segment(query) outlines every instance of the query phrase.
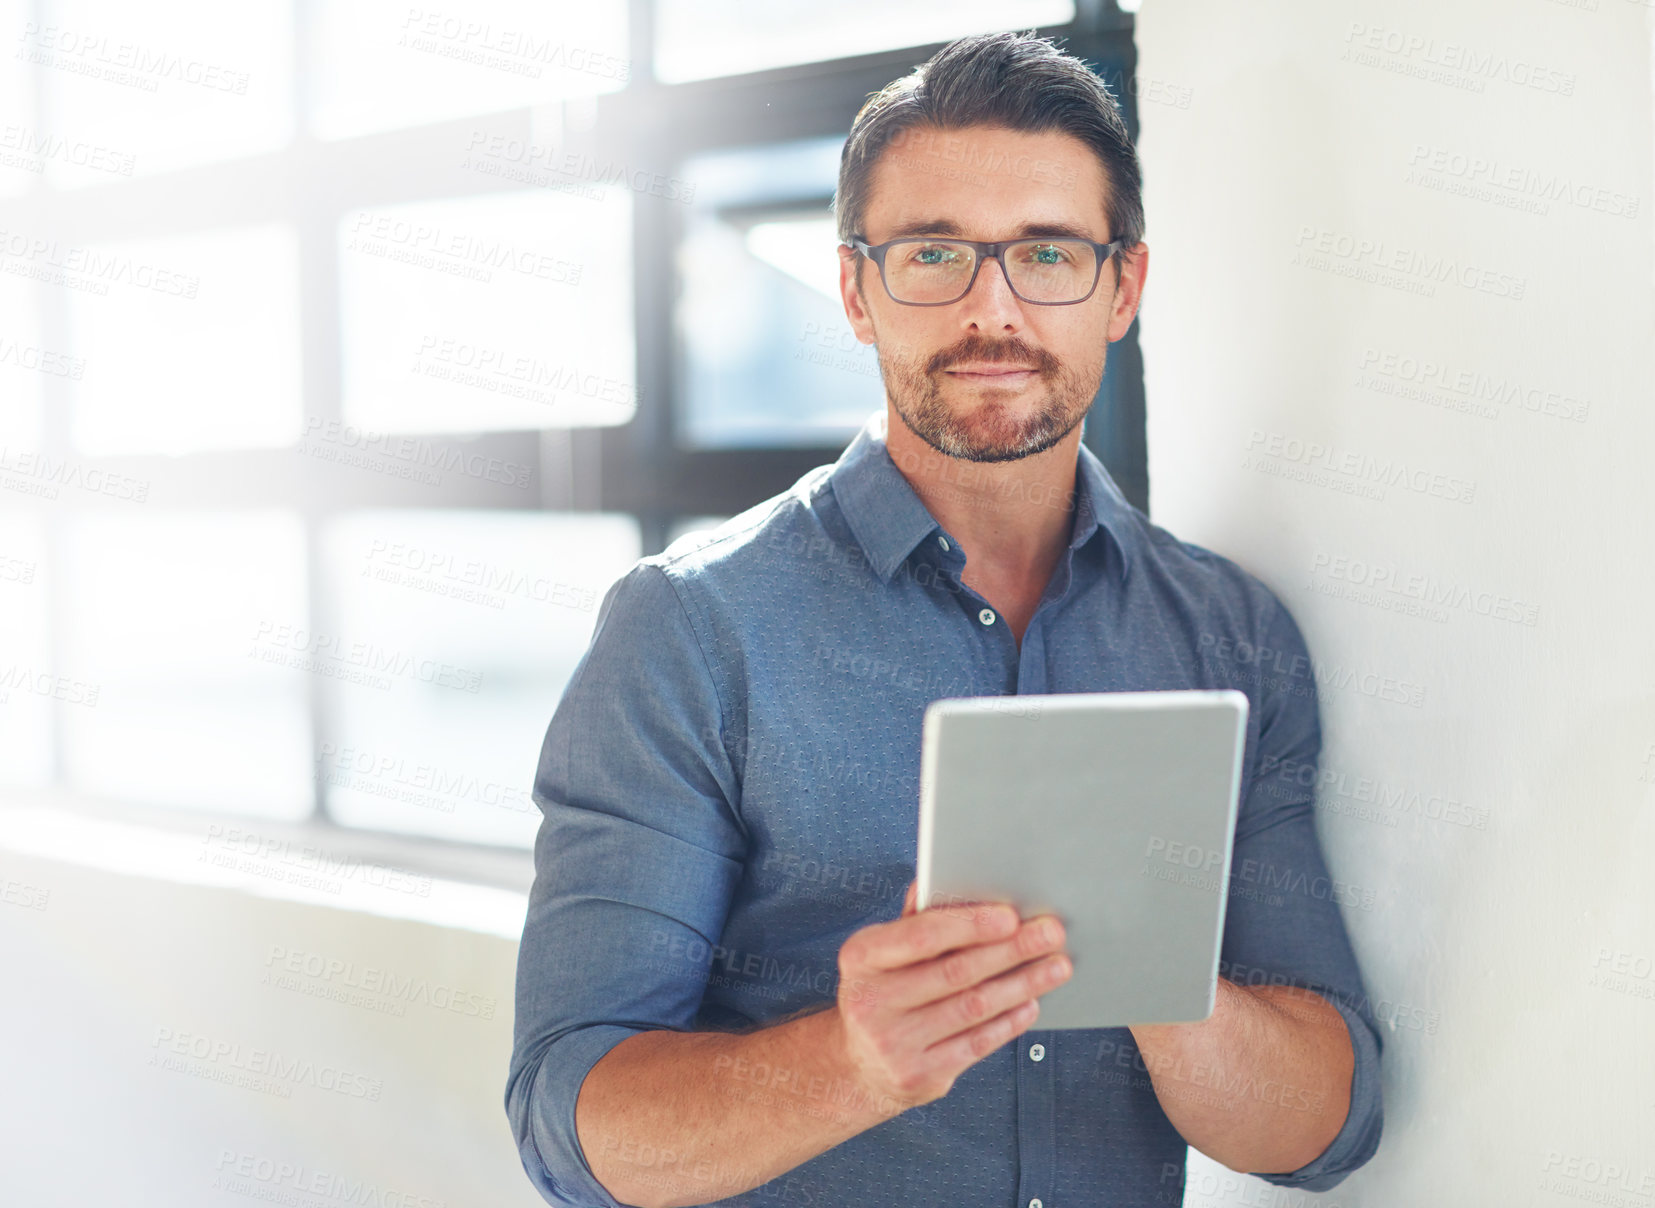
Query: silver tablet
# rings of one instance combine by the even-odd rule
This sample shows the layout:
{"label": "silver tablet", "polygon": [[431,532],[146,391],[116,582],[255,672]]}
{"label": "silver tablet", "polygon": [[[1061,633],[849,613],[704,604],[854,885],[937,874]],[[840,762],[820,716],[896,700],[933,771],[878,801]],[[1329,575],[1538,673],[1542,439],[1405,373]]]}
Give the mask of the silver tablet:
{"label": "silver tablet", "polygon": [[1011,901],[1025,918],[1051,912],[1063,921],[1074,972],[1066,983],[1042,995],[1035,1029],[1094,1028],[1207,1019],[1213,1010],[1248,711],[1246,695],[1226,689],[958,698],[933,701],[924,718],[916,891],[921,909],[974,901]]}

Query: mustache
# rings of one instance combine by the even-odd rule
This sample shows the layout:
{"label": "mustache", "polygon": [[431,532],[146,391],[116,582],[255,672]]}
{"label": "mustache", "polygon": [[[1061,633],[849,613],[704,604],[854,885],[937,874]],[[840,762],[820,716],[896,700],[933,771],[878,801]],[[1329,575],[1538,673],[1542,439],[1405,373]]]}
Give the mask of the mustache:
{"label": "mustache", "polygon": [[1033,365],[1036,372],[1047,377],[1061,366],[1049,352],[1032,348],[1016,339],[999,344],[993,345],[974,342],[958,345],[935,354],[927,363],[927,373],[937,373],[964,362],[977,362],[997,364],[1013,362]]}

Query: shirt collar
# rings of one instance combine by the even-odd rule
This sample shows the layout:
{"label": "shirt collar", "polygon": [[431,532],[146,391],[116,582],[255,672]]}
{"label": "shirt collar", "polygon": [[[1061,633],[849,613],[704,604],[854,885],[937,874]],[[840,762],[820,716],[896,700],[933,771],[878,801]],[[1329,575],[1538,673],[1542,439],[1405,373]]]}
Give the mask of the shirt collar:
{"label": "shirt collar", "polygon": [[[871,415],[836,462],[828,477],[838,504],[873,569],[885,583],[921,541],[940,528],[889,453],[886,443],[886,412],[882,410]],[[1133,509],[1096,455],[1083,444],[1079,448],[1070,550],[1080,549],[1102,528],[1109,534],[1121,560],[1123,580],[1131,570],[1132,556]]]}

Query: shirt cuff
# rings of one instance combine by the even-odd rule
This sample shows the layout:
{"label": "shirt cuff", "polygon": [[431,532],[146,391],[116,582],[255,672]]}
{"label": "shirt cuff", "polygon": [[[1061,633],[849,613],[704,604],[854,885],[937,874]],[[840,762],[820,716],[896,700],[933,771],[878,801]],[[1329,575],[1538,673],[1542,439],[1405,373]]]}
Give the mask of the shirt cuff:
{"label": "shirt cuff", "polygon": [[1345,1177],[1368,1161],[1377,1150],[1382,1132],[1383,1119],[1378,1038],[1372,1027],[1360,1014],[1333,995],[1324,995],[1345,1020],[1353,1048],[1354,1065],[1347,1118],[1340,1131],[1320,1156],[1297,1170],[1283,1174],[1254,1174],[1269,1183],[1324,1192],[1338,1185]]}
{"label": "shirt cuff", "polygon": [[546,1202],[561,1208],[624,1208],[594,1175],[578,1140],[574,1113],[580,1088],[592,1067],[621,1040],[649,1029],[615,1024],[598,1024],[576,1029],[557,1040],[545,1053],[536,1072],[529,1096],[527,1142],[520,1149],[525,1171]]}

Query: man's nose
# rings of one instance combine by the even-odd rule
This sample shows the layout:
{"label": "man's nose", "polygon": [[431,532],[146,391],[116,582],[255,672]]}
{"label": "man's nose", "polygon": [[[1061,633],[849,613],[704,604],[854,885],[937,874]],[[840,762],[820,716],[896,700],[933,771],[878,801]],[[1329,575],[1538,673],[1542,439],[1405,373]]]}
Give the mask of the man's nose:
{"label": "man's nose", "polygon": [[967,311],[962,317],[984,326],[1003,326],[1016,324],[1021,316],[1020,303],[1011,289],[1002,265],[997,259],[987,258],[981,266],[970,290],[962,301]]}

